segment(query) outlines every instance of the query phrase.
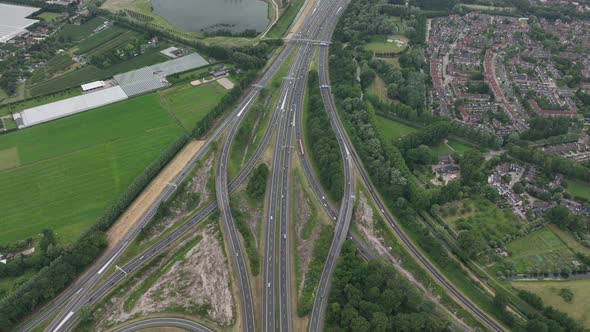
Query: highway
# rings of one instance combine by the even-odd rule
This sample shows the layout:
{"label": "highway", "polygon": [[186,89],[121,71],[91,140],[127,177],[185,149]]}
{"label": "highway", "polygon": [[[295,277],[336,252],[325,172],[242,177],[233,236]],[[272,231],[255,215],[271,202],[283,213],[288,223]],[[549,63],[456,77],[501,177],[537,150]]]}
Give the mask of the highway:
{"label": "highway", "polygon": [[[19,329],[23,331],[31,331],[63,307],[61,311],[49,325],[45,331],[58,331],[71,324],[65,324],[70,320],[74,320],[76,311],[84,304],[90,290],[99,282],[102,275],[113,264],[140,232],[145,225],[155,214],[160,203],[166,200],[175,190],[177,185],[183,181],[197,163],[210,149],[212,142],[218,140],[229,125],[239,118],[245,107],[250,107],[254,98],[258,96],[261,87],[265,86],[287,58],[293,47],[294,43],[288,43],[265,71],[262,77],[254,84],[241,100],[238,107],[226,118],[222,122],[209,138],[206,143],[175,178],[166,189],[149,208],[139,221],[121,241],[99,259],[97,263],[86,273],[49,304],[38,314]],[[246,178],[254,165],[252,159],[233,182],[238,184]],[[258,158],[264,150],[260,149],[259,153],[252,156]],[[209,205],[205,210],[212,206],[211,212],[215,207],[215,202]],[[266,138],[267,143],[270,138]]]}
{"label": "highway", "polygon": [[120,328],[115,330],[115,332],[132,332],[147,329],[161,328],[168,327],[172,327],[194,332],[213,332],[210,329],[200,324],[190,320],[179,318],[152,318],[134,322],[126,325]]}
{"label": "highway", "polygon": [[[328,89],[322,89],[322,97],[324,105],[330,116],[332,124],[337,127],[338,136],[343,136],[342,142],[350,154],[352,161],[361,177],[362,182],[368,188],[371,199],[379,211],[381,215],[387,222],[397,237],[407,249],[409,252],[436,281],[452,296],[478,319],[487,327],[494,331],[503,331],[502,326],[483,312],[467,298],[462,294],[450,283],[438,271],[422,254],[414,245],[398,225],[393,217],[387,211],[386,205],[382,201],[364,169],[337,115],[331,94]],[[321,85],[329,85],[328,60],[328,50],[325,48],[321,48],[318,62],[320,82]],[[324,320],[324,314],[321,310],[317,312],[318,317],[314,320],[315,308],[314,302],[314,311],[312,314],[312,324],[310,324],[310,330],[317,331],[321,330],[321,325]]]}

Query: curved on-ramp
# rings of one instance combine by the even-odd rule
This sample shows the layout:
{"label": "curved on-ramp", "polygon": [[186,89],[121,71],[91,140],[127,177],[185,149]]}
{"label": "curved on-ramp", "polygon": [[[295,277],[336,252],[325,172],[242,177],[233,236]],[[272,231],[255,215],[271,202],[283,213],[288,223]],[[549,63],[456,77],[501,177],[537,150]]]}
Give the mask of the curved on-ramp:
{"label": "curved on-ramp", "polygon": [[140,330],[148,328],[167,327],[171,327],[183,329],[187,331],[200,332],[212,332],[212,330],[198,323],[191,320],[179,318],[152,318],[134,322],[115,330],[115,332],[131,332]]}

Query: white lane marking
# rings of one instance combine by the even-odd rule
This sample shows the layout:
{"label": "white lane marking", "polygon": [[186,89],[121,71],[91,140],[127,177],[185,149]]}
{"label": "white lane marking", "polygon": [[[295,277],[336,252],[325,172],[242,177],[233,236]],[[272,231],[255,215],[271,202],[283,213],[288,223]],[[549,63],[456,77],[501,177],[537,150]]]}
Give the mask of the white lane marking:
{"label": "white lane marking", "polygon": [[114,256],[106,263],[105,264],[97,273],[98,275],[102,274],[108,267],[112,262],[115,258],[117,256]]}
{"label": "white lane marking", "polygon": [[281,109],[282,111],[286,110],[284,109],[286,101],[286,100],[288,93],[285,93],[285,95],[282,102]]}
{"label": "white lane marking", "polygon": [[73,310],[72,312],[71,310],[66,316],[58,325],[53,331],[59,331],[59,330],[74,314]]}
{"label": "white lane marking", "polygon": [[243,112],[248,106],[250,103],[254,98],[254,96],[252,96],[244,106],[239,112],[237,115],[237,117],[240,117]]}
{"label": "white lane marking", "polygon": [[336,14],[342,9],[342,6],[340,6],[337,11]]}
{"label": "white lane marking", "polygon": [[347,155],[350,155],[349,151],[346,145],[344,145]]}

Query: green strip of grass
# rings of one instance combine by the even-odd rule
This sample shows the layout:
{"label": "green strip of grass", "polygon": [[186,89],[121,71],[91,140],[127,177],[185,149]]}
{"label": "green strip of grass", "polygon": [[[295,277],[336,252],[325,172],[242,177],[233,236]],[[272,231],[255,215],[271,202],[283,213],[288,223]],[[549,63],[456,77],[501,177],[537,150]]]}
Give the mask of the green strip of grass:
{"label": "green strip of grass", "polygon": [[305,0],[296,0],[291,2],[283,12],[276,23],[269,31],[267,35],[268,38],[281,38],[285,34],[300,10]]}

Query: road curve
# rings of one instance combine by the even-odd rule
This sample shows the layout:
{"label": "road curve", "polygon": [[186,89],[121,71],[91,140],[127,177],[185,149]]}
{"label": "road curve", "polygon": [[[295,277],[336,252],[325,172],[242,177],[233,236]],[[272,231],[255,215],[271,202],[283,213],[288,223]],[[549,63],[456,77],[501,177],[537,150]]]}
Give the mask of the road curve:
{"label": "road curve", "polygon": [[180,318],[152,318],[134,322],[117,329],[113,332],[132,332],[148,328],[167,327],[173,327],[182,329],[187,331],[198,332],[212,332],[212,330],[194,321]]}
{"label": "road curve", "polygon": [[[344,135],[344,142],[361,177],[363,183],[368,189],[372,201],[379,210],[379,212],[391,227],[397,237],[407,249],[409,252],[436,281],[452,296],[466,308],[478,319],[491,330],[496,331],[504,331],[502,326],[482,311],[460,292],[442,275],[438,271],[422,254],[415,246],[398,225],[394,218],[390,215],[385,204],[382,201],[364,169],[347,135],[345,130],[337,115],[331,94],[329,94],[329,98],[323,98],[326,108],[334,119],[334,123],[338,126],[338,131]],[[325,48],[321,48],[318,64],[320,76],[320,84],[329,84],[328,63],[328,50]]]}

